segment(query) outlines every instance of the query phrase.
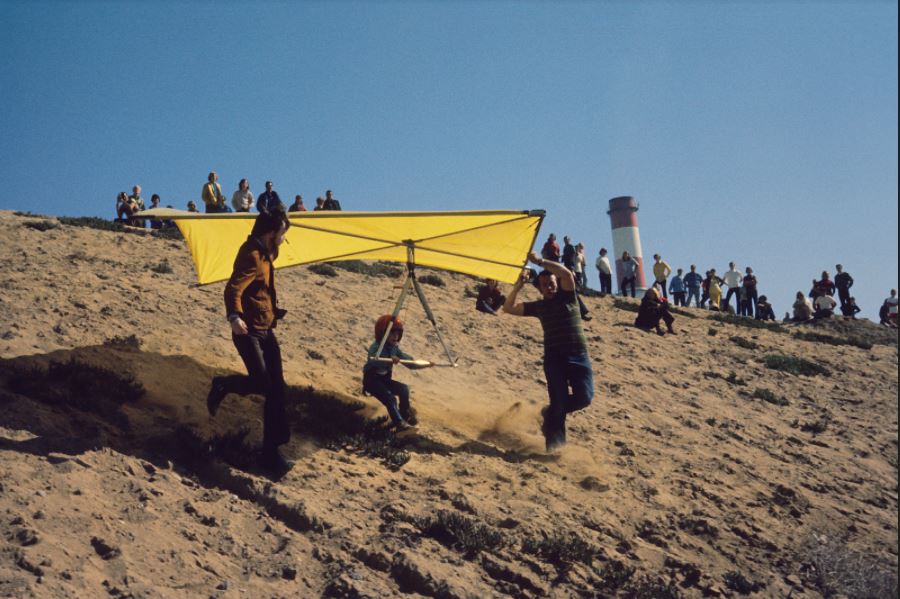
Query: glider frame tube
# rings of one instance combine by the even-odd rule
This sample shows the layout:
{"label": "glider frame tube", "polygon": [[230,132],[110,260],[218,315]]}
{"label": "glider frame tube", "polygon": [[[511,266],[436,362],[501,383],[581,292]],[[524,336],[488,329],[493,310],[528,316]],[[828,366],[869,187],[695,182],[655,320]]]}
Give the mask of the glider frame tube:
{"label": "glider frame tube", "polygon": [[448,364],[435,366],[445,366],[454,368],[458,366],[437,325],[436,320],[415,274],[415,242],[407,239],[404,243],[407,248],[407,273],[403,283],[401,292],[395,305],[391,319],[382,337],[374,359],[380,360],[381,353],[391,332],[395,320],[399,314],[410,290],[414,291],[417,297],[434,329],[449,360]]}

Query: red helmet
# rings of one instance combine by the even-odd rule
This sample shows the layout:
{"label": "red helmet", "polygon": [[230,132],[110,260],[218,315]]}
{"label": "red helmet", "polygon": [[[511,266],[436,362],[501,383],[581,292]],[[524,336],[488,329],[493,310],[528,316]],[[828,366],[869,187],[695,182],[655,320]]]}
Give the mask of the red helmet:
{"label": "red helmet", "polygon": [[399,331],[401,340],[403,333],[403,322],[398,318],[394,318],[389,314],[382,316],[376,320],[374,331],[376,341],[380,341],[384,335],[389,324],[393,319],[392,331]]}

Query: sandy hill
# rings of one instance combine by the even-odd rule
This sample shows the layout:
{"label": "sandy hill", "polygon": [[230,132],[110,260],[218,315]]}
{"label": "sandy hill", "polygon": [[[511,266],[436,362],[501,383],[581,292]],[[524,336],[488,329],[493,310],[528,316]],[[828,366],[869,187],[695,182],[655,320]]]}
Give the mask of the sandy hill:
{"label": "sandy hill", "polygon": [[[281,482],[271,482],[254,471],[251,453],[261,433],[261,401],[229,397],[214,420],[206,414],[205,397],[212,375],[242,369],[223,317],[222,284],[196,287],[189,253],[179,240],[65,225],[53,219],[2,212],[0,218],[2,266],[0,354],[0,597],[512,597],[896,596],[898,491],[897,336],[866,321],[803,329],[749,328],[690,309],[678,319],[679,336],[659,338],[632,328],[634,302],[586,297],[595,317],[586,327],[595,371],[596,402],[570,419],[568,447],[558,455],[544,455],[538,424],[540,409],[546,402],[538,321],[482,315],[473,310],[473,279],[443,272],[426,291],[461,366],[413,372],[399,368],[397,378],[410,384],[421,424],[417,434],[397,438],[383,431],[381,405],[360,393],[360,371],[375,316],[390,310],[397,292],[389,267],[369,274],[324,268],[297,268],[279,272],[279,300],[291,313],[280,328],[294,437],[286,452],[297,464]],[[404,348],[417,357],[440,359],[440,346],[417,303],[406,309]]]}

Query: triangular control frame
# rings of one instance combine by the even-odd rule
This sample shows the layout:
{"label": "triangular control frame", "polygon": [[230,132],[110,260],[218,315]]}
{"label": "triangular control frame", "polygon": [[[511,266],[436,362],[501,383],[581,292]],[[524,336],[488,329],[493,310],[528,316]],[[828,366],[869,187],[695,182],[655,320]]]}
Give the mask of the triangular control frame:
{"label": "triangular control frame", "polygon": [[458,363],[442,336],[433,313],[430,307],[420,284],[416,277],[415,268],[415,243],[412,239],[403,242],[407,249],[406,275],[402,284],[401,291],[394,308],[391,319],[380,341],[377,351],[371,359],[378,359],[385,345],[390,334],[395,320],[398,316],[410,291],[414,292],[423,308],[427,318],[431,323],[448,358],[448,364],[434,364],[434,366],[457,368]]}

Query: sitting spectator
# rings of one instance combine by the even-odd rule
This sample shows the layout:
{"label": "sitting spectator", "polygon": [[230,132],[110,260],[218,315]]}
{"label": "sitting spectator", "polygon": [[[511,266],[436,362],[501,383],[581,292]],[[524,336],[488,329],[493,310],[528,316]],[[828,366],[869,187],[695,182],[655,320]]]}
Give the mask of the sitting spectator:
{"label": "sitting spectator", "polygon": [[[150,228],[154,230],[158,230],[163,228],[163,221],[158,219],[150,219]],[[160,208],[160,196],[157,194],[152,194],[151,199],[151,204],[150,209]]]}
{"label": "sitting spectator", "polygon": [[814,317],[816,319],[822,319],[831,318],[834,313],[834,309],[837,305],[837,303],[831,295],[824,294],[818,297],[814,303],[815,308]]}
{"label": "sitting spectator", "polygon": [[792,320],[799,323],[806,322],[812,319],[813,313],[814,311],[812,303],[801,291],[798,291],[793,306],[793,316]]}
{"label": "sitting spectator", "polygon": [[126,195],[122,200],[122,204],[118,211],[121,214],[120,221],[130,226],[138,226],[139,219],[134,218],[134,214],[140,211],[140,209],[133,197],[132,197]]}
{"label": "sitting spectator", "polygon": [[496,315],[505,302],[506,298],[499,290],[498,281],[491,279],[486,279],[484,284],[479,288],[476,303],[476,309],[482,312]]}
{"label": "sitting spectator", "polygon": [[116,219],[120,221],[124,220],[129,215],[127,206],[129,202],[129,198],[126,192],[123,191],[118,194],[116,202]]}
{"label": "sitting spectator", "polygon": [[218,176],[216,172],[210,172],[208,175],[208,180],[201,190],[201,198],[205,205],[205,213],[216,213],[229,211],[225,202],[225,197],[222,192],[220,184],[218,182]]}
{"label": "sitting spectator", "polygon": [[[142,190],[140,185],[135,185],[133,188],[133,192],[129,199],[134,205],[132,208],[132,213],[142,211],[145,209],[145,205],[141,195]],[[132,226],[143,228],[145,227],[145,223],[143,219],[130,218],[128,224]]]}
{"label": "sitting spectator", "polygon": [[324,199],[321,197],[317,197],[316,201],[316,205],[313,209],[313,211],[320,211],[325,210],[324,205]]}
{"label": "sitting spectator", "polygon": [[195,213],[199,213],[199,211],[194,201],[188,201],[187,204],[187,208],[188,212]]}
{"label": "sitting spectator", "polygon": [[847,298],[841,308],[842,315],[847,318],[855,319],[855,315],[861,311],[861,310],[857,304],[855,298],[851,296]]}
{"label": "sitting spectator", "polygon": [[893,328],[897,328],[898,324],[898,304],[897,289],[891,289],[889,297],[884,301],[883,306],[885,314],[881,319],[882,323]]}
{"label": "sitting spectator", "polygon": [[640,305],[638,313],[635,322],[635,326],[648,332],[655,329],[656,333],[660,335],[666,335],[660,326],[661,319],[666,323],[669,334],[677,334],[673,327],[674,318],[669,310],[668,301],[662,297],[657,285],[653,285],[645,293]]}
{"label": "sitting spectator", "polygon": [[769,320],[775,321],[776,317],[772,306],[768,301],[767,296],[763,295],[759,297],[756,306],[757,308],[756,313],[756,320],[767,321]]}
{"label": "sitting spectator", "polygon": [[671,278],[669,285],[669,292],[672,294],[674,306],[686,306],[685,297],[686,299],[686,290],[683,275],[683,269],[678,268],[675,276]]}
{"label": "sitting spectator", "polygon": [[306,212],[307,210],[303,202],[302,196],[298,194],[295,196],[295,200],[289,208],[288,211],[291,212]]}
{"label": "sitting spectator", "polygon": [[342,209],[339,201],[334,198],[331,190],[326,190],[326,196],[323,205],[323,210],[341,211]]}
{"label": "sitting spectator", "polygon": [[235,212],[250,212],[254,202],[254,197],[250,189],[249,183],[247,179],[241,179],[239,182],[238,189],[232,194],[232,206]]}

